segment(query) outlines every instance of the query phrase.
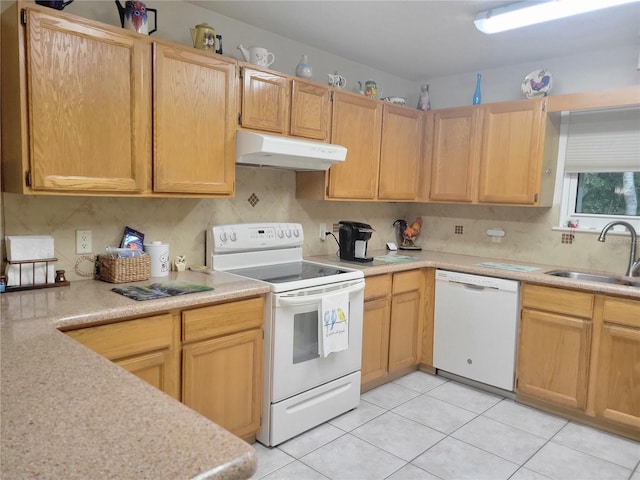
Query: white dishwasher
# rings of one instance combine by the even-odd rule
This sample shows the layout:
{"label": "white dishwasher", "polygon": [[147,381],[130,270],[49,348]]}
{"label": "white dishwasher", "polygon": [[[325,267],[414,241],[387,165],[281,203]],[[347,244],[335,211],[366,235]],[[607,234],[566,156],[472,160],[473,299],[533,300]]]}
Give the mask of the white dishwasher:
{"label": "white dishwasher", "polygon": [[509,391],[513,391],[516,347],[519,312],[519,282],[515,281],[442,270],[436,270],[434,320],[434,349],[433,362],[434,368]]}

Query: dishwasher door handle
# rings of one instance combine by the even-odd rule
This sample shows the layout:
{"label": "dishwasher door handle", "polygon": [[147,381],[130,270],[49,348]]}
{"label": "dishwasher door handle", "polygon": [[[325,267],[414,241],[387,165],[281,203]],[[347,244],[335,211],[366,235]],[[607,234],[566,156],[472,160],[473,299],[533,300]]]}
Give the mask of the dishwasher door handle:
{"label": "dishwasher door handle", "polygon": [[459,285],[463,287],[464,288],[468,288],[468,289],[481,291],[486,289],[490,289],[492,287],[487,287],[479,285],[467,283],[463,282],[449,281],[449,283]]}

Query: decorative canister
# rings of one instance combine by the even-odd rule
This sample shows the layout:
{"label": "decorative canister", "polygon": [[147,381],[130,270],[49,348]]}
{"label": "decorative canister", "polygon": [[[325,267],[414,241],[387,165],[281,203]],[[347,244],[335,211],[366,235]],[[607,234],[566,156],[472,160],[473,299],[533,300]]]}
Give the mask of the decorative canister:
{"label": "decorative canister", "polygon": [[150,269],[151,277],[157,277],[168,276],[170,270],[169,261],[169,245],[158,241],[153,241],[149,244],[144,244],[144,250],[150,255]]}
{"label": "decorative canister", "polygon": [[302,78],[311,79],[312,75],[312,68],[309,64],[307,55],[302,55],[301,62],[297,65],[296,70],[296,75]]}

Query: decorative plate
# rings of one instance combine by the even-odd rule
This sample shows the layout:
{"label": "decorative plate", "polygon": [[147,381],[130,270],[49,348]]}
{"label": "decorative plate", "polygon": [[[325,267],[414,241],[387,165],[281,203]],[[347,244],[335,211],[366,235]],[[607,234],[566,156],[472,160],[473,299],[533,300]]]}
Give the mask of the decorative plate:
{"label": "decorative plate", "polygon": [[547,96],[549,91],[551,90],[553,78],[551,72],[545,69],[541,69],[533,71],[526,76],[521,86],[521,91],[523,98],[530,98],[542,96]]}

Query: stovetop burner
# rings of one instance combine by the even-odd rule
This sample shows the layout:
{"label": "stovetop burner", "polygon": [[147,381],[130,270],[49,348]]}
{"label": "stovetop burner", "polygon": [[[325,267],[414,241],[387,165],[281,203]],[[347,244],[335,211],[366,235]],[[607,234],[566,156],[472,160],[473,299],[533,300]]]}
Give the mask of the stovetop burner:
{"label": "stovetop burner", "polygon": [[255,267],[227,270],[227,272],[258,280],[260,280],[271,283],[283,283],[337,275],[346,273],[348,271],[335,266],[320,264],[304,261],[295,262]]}

